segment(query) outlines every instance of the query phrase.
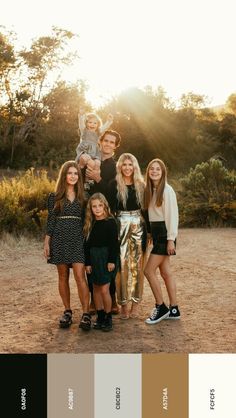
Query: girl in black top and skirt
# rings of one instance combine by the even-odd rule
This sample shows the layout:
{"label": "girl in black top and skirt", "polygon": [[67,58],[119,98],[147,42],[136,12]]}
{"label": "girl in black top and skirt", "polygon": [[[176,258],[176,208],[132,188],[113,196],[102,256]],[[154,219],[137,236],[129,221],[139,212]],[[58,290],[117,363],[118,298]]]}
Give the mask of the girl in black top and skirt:
{"label": "girl in black top and skirt", "polygon": [[[171,271],[170,256],[176,255],[176,239],[178,232],[178,208],[176,195],[173,189],[167,182],[167,172],[165,164],[162,160],[156,158],[149,163],[146,172],[145,203],[145,207],[148,211],[148,215],[150,223],[151,237],[153,245],[144,273],[148,280],[155,299],[155,306],[150,316],[145,322],[148,324],[155,324],[164,319],[180,319],[180,312],[177,304],[176,285],[175,279]],[[157,274],[156,274],[158,268],[160,273],[164,281],[169,298],[170,306],[166,306],[163,300],[163,295]]]}
{"label": "girl in black top and skirt", "polygon": [[56,185],[55,193],[51,193],[48,198],[48,214],[47,227],[44,245],[44,254],[49,263],[57,265],[59,284],[59,291],[65,310],[59,322],[60,328],[68,328],[72,322],[72,312],[70,304],[69,271],[70,266],[72,265],[73,270],[83,311],[83,315],[79,327],[85,330],[89,330],[91,326],[91,319],[89,313],[89,292],[85,277],[83,237],[82,214],[84,199],[82,183],[78,164],[73,161],[67,161],[62,165]]}
{"label": "girl in black top and skirt", "polygon": [[112,316],[111,312],[112,300],[109,290],[110,282],[115,277],[117,268],[119,249],[117,224],[114,218],[112,217],[108,203],[104,195],[100,193],[96,193],[90,197],[87,205],[85,221],[84,232],[86,238],[85,245],[85,258],[86,272],[89,273],[93,284],[93,296],[97,313],[97,320],[93,328],[100,329],[104,331],[108,331],[112,330]]}

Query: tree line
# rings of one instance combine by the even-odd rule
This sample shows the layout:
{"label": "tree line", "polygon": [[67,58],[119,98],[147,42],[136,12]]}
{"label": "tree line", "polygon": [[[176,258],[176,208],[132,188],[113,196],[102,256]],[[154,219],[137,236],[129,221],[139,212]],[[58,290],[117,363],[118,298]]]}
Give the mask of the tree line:
{"label": "tree line", "polygon": [[[78,110],[81,105],[90,112],[92,106],[85,100],[87,85],[82,79],[72,85],[59,78],[62,67],[73,62],[76,56],[67,52],[67,45],[75,36],[72,32],[53,27],[51,36],[44,36],[34,40],[28,49],[17,50],[13,34],[8,32],[0,32],[0,162],[1,168],[26,169],[32,167],[57,168],[66,160],[75,159],[75,150],[78,143]],[[184,174],[197,164],[207,161],[213,157],[219,158],[228,169],[235,169],[236,143],[236,94],[232,93],[221,110],[217,112],[207,106],[207,97],[190,92],[182,95],[179,106],[171,102],[162,87],[155,89],[149,86],[142,89],[134,87],[122,92],[96,111],[105,121],[107,113],[114,113],[114,122],[112,127],[122,135],[122,142],[117,154],[124,152],[132,152],[138,159],[143,169],[152,158],[158,157],[164,160],[171,172]]]}

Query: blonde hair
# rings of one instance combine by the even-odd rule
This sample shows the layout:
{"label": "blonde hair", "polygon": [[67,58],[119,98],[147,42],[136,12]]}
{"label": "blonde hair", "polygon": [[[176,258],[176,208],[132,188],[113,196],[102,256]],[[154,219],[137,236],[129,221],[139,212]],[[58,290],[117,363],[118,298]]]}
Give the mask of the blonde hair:
{"label": "blonde hair", "polygon": [[150,203],[153,195],[153,191],[154,187],[153,182],[150,178],[149,173],[150,168],[153,163],[158,163],[160,166],[162,171],[162,175],[160,180],[156,189],[156,206],[160,207],[162,205],[163,199],[163,195],[166,183],[167,183],[167,171],[166,167],[164,163],[161,159],[156,158],[149,162],[149,163],[147,167],[145,176],[145,180],[146,186],[145,184],[144,199],[144,209],[148,209]]}
{"label": "blonde hair", "polygon": [[67,183],[66,179],[67,175],[68,172],[71,167],[75,167],[77,169],[78,175],[78,180],[76,184],[74,186],[75,195],[75,199],[78,200],[81,205],[82,206],[84,202],[84,192],[82,180],[82,177],[80,169],[78,165],[75,161],[67,161],[61,166],[56,184],[55,189],[55,204],[54,209],[57,210],[57,209],[61,211],[63,208],[67,198]]}
{"label": "blonde hair", "polygon": [[97,132],[100,133],[100,129],[102,125],[102,121],[100,117],[95,113],[87,113],[85,116],[85,126],[87,129],[87,123],[90,119],[94,119],[93,118],[97,120],[98,124]]}
{"label": "blonde hair", "polygon": [[121,170],[123,164],[125,160],[129,160],[132,162],[134,170],[133,173],[133,182],[136,194],[136,198],[141,207],[143,206],[143,201],[144,189],[145,185],[138,162],[135,156],[130,153],[124,153],[120,155],[120,156],[117,162],[117,173],[116,177],[117,185],[117,197],[122,203],[125,209],[126,205],[128,196],[128,189],[125,183],[124,177]]}
{"label": "blonde hair", "polygon": [[95,221],[95,217],[92,211],[92,202],[95,200],[99,200],[104,205],[105,219],[110,218],[108,217],[113,217],[111,213],[109,205],[106,198],[105,197],[102,193],[94,193],[89,199],[87,204],[85,216],[85,221],[83,231],[86,239],[88,239]]}

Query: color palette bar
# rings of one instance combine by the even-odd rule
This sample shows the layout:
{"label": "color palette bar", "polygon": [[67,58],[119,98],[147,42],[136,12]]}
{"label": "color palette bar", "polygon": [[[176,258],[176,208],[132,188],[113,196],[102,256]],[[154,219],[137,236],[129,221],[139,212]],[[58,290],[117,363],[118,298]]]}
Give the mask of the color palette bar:
{"label": "color palette bar", "polygon": [[29,354],[0,354],[0,371],[1,403],[1,411],[0,416],[8,418],[19,418],[23,417],[28,418],[43,418],[47,416],[47,355]]}
{"label": "color palette bar", "polygon": [[159,353],[155,354],[15,354],[0,354],[0,366],[2,405],[1,409],[7,411],[0,415],[9,418],[119,418],[196,418],[200,417],[209,418],[221,418],[231,416],[236,416],[235,392],[236,354],[188,354]]}
{"label": "color palette bar", "polygon": [[236,405],[235,401],[236,389],[235,381],[236,371],[236,354],[189,354],[189,418],[197,418],[201,417],[208,418],[215,418],[236,417]]}
{"label": "color palette bar", "polygon": [[94,418],[94,355],[80,354],[82,355],[72,354],[48,354],[48,375],[47,379],[48,393],[48,418],[77,418],[79,417]]}
{"label": "color palette bar", "polygon": [[117,417],[122,418],[132,417],[135,418],[142,418],[141,402],[142,394],[142,382],[141,378],[142,362],[142,354],[111,354],[101,355],[99,354],[95,356],[95,411],[94,418],[106,417],[113,418]]}
{"label": "color palette bar", "polygon": [[188,418],[188,354],[162,354],[144,354],[142,358],[142,418]]}

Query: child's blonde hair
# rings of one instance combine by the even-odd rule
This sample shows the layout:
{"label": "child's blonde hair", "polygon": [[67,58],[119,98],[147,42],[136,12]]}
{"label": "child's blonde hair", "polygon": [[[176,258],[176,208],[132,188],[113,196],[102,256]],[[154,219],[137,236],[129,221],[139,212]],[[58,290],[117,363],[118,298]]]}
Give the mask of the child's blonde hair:
{"label": "child's blonde hair", "polygon": [[94,193],[89,199],[87,204],[85,216],[85,220],[84,227],[83,231],[86,239],[88,239],[89,236],[93,226],[95,219],[95,217],[92,211],[92,202],[95,200],[99,200],[104,205],[105,219],[110,218],[108,217],[113,217],[111,213],[109,205],[107,200],[103,194],[101,193]]}
{"label": "child's blonde hair", "polygon": [[137,160],[135,156],[129,153],[123,153],[119,158],[117,162],[117,173],[116,177],[117,185],[117,196],[118,198],[122,203],[125,209],[126,205],[128,196],[128,191],[121,170],[123,164],[125,160],[129,160],[132,162],[134,170],[133,175],[133,181],[136,194],[137,202],[141,205],[139,206],[143,207],[143,200],[144,188],[145,186],[142,174]]}
{"label": "child's blonde hair", "polygon": [[87,113],[85,116],[85,125],[87,128],[87,123],[90,119],[94,119],[93,118],[97,120],[98,124],[98,126],[97,131],[99,132],[102,125],[102,121],[100,117],[95,113]]}

